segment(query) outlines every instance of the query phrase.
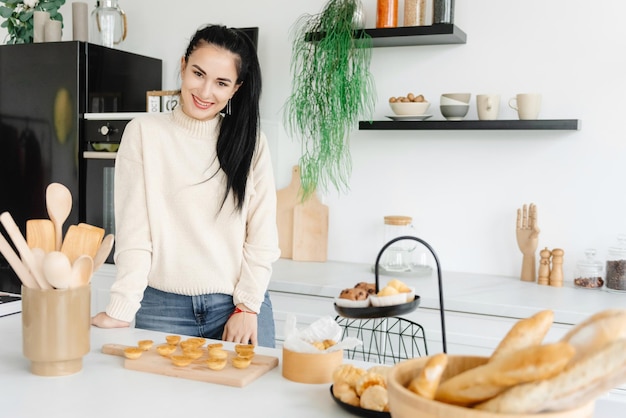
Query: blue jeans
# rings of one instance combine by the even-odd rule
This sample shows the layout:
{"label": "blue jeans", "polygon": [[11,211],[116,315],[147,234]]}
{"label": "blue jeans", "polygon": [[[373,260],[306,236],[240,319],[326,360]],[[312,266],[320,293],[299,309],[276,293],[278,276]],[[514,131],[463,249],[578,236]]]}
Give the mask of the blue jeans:
{"label": "blue jeans", "polygon": [[[187,296],[170,293],[147,287],[144,293],[140,308],[136,316],[135,324],[137,328],[148,329],[167,333],[202,337],[221,341],[225,324],[234,309],[233,299],[231,295],[221,294],[210,294],[195,296]],[[275,347],[275,327],[272,307],[268,291],[266,294],[257,318],[258,326],[258,345],[268,347]]]}

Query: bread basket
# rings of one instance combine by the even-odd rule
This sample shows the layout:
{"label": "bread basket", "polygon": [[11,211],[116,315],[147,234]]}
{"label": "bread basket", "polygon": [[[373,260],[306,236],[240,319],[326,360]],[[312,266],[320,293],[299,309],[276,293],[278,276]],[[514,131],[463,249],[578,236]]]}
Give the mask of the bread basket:
{"label": "bread basket", "polygon": [[[428,357],[422,357],[398,363],[392,369],[388,377],[388,391],[390,411],[392,418],[592,418],[594,409],[594,400],[580,407],[565,411],[551,412],[532,414],[502,414],[461,407],[427,399],[417,395],[406,388],[411,380],[418,374],[428,359]],[[457,374],[468,369],[487,363],[488,357],[448,355],[448,364],[443,379]]]}

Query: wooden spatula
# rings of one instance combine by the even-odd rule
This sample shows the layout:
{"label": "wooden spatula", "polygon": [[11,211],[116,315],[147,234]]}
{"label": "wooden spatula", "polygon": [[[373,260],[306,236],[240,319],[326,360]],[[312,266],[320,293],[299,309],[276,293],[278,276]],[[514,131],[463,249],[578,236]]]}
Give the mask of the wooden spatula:
{"label": "wooden spatula", "polygon": [[76,259],[82,255],[88,255],[93,258],[101,244],[102,238],[102,234],[100,231],[75,225],[70,225],[66,234],[61,247],[61,252],[65,253],[72,264],[73,264]]}
{"label": "wooden spatula", "polygon": [[53,222],[48,219],[31,219],[26,221],[26,238],[29,248],[39,248],[43,249],[45,253],[55,250],[55,228]]}

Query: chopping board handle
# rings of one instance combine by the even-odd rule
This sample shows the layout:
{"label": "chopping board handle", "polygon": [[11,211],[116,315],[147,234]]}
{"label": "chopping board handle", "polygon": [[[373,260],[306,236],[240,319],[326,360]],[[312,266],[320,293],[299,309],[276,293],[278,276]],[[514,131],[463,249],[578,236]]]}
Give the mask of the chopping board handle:
{"label": "chopping board handle", "polygon": [[124,349],[128,347],[130,347],[129,346],[118,344],[114,344],[108,343],[110,344],[104,344],[101,351],[105,354],[114,355],[118,356],[125,357],[124,353]]}

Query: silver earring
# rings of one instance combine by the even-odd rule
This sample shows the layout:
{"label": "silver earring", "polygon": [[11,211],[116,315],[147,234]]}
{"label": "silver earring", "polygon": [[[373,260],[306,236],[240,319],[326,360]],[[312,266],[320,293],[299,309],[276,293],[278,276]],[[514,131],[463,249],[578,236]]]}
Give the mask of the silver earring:
{"label": "silver earring", "polygon": [[225,114],[227,115],[231,115],[232,108],[231,99],[229,99],[227,103],[226,110]]}

